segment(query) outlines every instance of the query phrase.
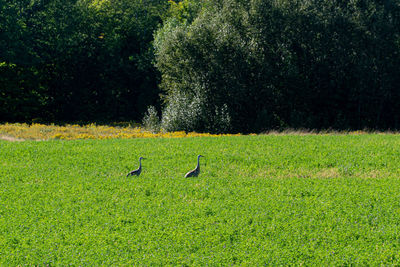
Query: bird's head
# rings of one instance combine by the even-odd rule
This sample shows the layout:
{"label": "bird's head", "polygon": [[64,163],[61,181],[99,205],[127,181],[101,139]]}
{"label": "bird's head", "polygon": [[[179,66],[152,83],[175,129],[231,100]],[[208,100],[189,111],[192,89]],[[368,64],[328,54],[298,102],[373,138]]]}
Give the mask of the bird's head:
{"label": "bird's head", "polygon": [[203,157],[205,156],[199,155],[198,154],[198,158]]}
{"label": "bird's head", "polygon": [[147,158],[141,157],[140,156],[139,160],[145,159]]}

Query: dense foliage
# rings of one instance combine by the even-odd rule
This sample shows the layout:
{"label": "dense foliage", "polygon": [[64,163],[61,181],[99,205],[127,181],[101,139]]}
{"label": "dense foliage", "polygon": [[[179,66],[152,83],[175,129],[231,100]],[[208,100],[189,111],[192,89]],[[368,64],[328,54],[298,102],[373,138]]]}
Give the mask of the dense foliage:
{"label": "dense foliage", "polygon": [[34,0],[30,1],[0,0],[0,121],[29,121],[33,119],[39,119],[47,121],[90,121],[139,120],[150,104],[158,104],[157,74],[152,62],[153,58],[152,46],[153,32],[158,26],[168,6],[167,1],[132,1],[128,0],[108,1],[76,0]]}
{"label": "dense foliage", "polygon": [[400,13],[400,3],[396,0],[307,1],[273,0],[212,0],[155,1],[133,0],[104,1],[94,0],[0,0],[0,121],[141,121],[148,106],[156,106],[152,111],[154,124],[157,124],[157,111],[162,110],[161,127],[167,130],[177,130],[219,132],[257,132],[275,128],[400,129]]}
{"label": "dense foliage", "polygon": [[400,3],[394,0],[380,1],[375,0],[331,1],[220,0],[205,6],[199,16],[191,23],[177,23],[172,18],[156,36],[157,66],[162,74],[162,87],[167,93],[167,104],[163,120],[167,128],[180,129],[225,131],[228,121],[232,131],[260,131],[276,127],[337,128],[399,128],[400,78]]}

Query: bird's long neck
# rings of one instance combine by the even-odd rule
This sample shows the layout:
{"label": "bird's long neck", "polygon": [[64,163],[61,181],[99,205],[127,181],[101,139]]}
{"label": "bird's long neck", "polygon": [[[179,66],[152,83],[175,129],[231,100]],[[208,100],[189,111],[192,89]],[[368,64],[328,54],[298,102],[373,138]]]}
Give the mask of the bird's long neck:
{"label": "bird's long neck", "polygon": [[142,166],[141,163],[141,159],[139,159],[139,168],[140,170]]}
{"label": "bird's long neck", "polygon": [[198,157],[196,169],[200,169],[199,161],[200,157]]}

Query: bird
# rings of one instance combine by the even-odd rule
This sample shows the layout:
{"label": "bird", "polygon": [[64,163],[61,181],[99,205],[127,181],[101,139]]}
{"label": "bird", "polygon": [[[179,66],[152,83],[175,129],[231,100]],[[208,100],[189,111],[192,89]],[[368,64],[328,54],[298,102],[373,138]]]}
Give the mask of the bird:
{"label": "bird", "polygon": [[205,157],[201,155],[198,155],[197,160],[197,164],[196,168],[192,170],[187,173],[186,172],[185,178],[192,177],[196,177],[198,176],[200,172],[200,168],[199,161],[200,157]]}
{"label": "bird", "polygon": [[131,171],[127,174],[127,178],[129,176],[135,176],[133,175],[139,176],[141,173],[142,169],[141,160],[146,158],[140,157],[139,160],[139,168],[135,170]]}

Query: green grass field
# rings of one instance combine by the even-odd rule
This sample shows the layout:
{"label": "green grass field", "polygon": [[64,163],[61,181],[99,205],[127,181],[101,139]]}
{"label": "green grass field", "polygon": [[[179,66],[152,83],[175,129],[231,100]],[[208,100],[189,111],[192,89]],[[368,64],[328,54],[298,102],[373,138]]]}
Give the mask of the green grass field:
{"label": "green grass field", "polygon": [[[381,265],[400,265],[400,135],[304,135],[219,137],[90,140],[9,142],[0,140],[0,265],[131,265],[289,265]],[[184,178],[186,172],[195,167],[197,154],[203,154],[200,177]],[[127,172],[137,167],[138,156],[144,156],[142,176],[125,178]]]}

